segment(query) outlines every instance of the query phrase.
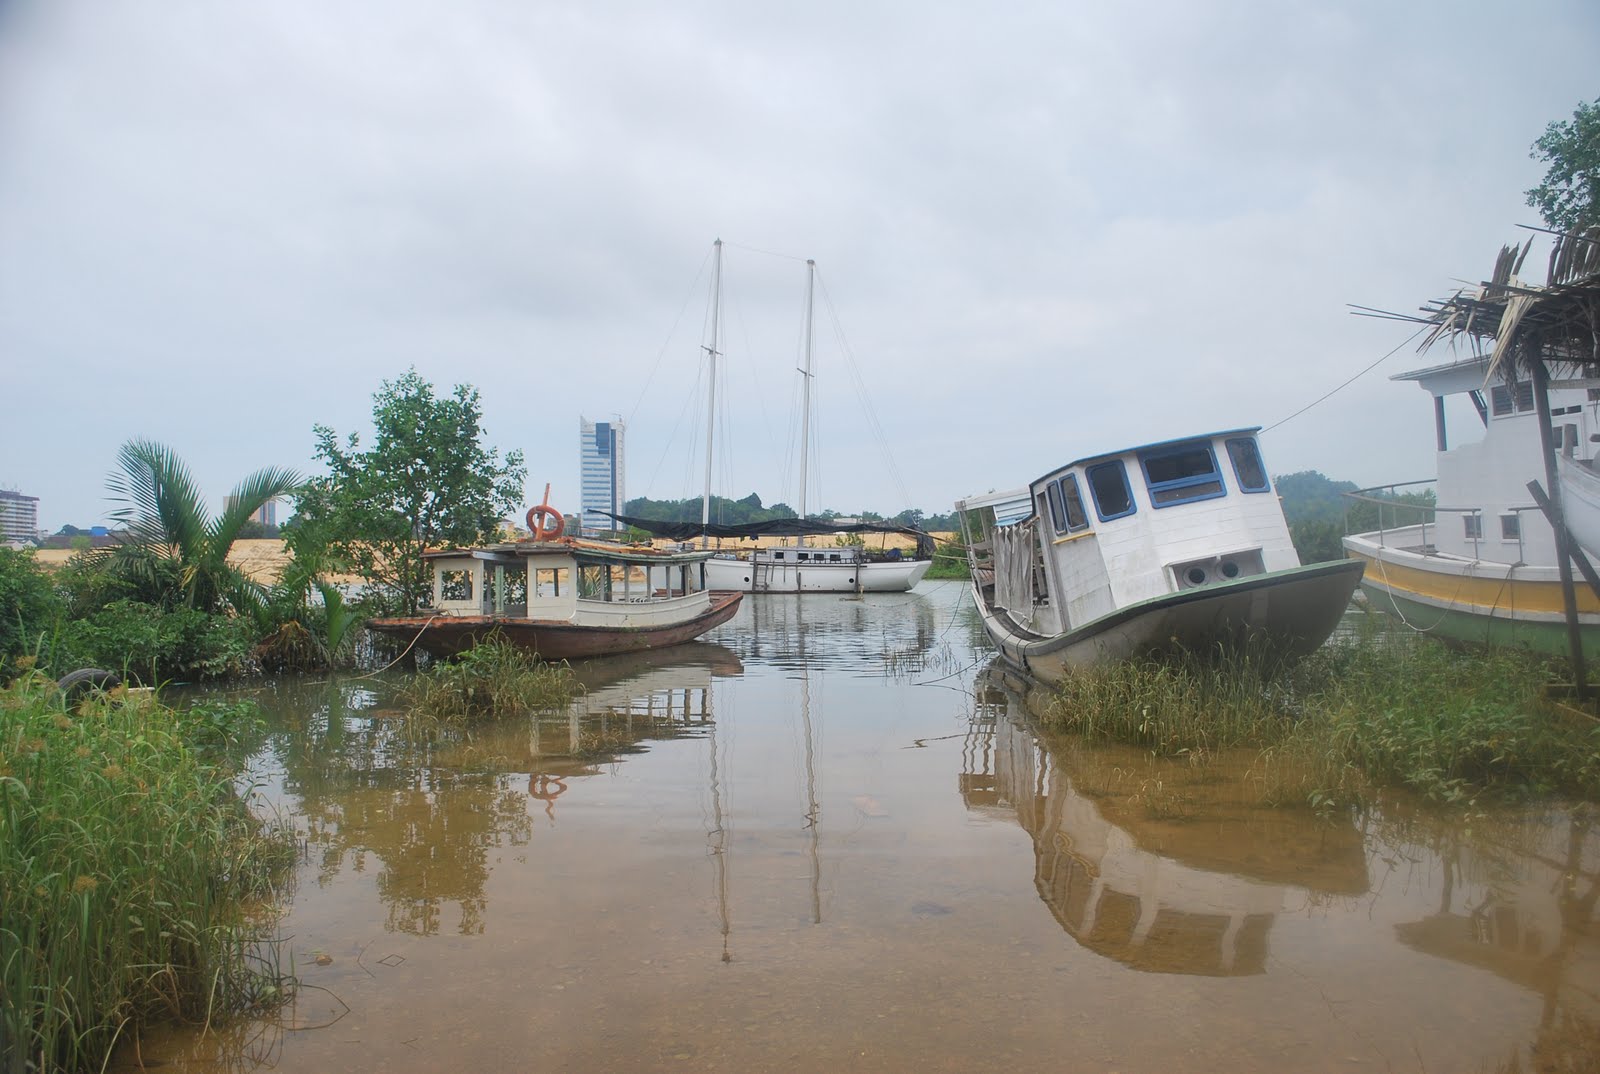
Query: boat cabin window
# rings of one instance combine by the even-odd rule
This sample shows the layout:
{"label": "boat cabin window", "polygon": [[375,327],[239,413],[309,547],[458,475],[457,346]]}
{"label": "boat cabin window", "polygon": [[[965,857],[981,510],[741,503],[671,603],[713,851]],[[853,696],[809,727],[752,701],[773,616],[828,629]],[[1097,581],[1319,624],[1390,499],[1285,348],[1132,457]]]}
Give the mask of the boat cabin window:
{"label": "boat cabin window", "polygon": [[1464,535],[1467,539],[1476,540],[1482,538],[1482,520],[1480,515],[1474,514],[1463,515]]}
{"label": "boat cabin window", "polygon": [[469,601],[473,599],[473,583],[472,572],[466,568],[440,571],[440,599],[446,601]]}
{"label": "boat cabin window", "polygon": [[1513,513],[1500,516],[1501,538],[1508,541],[1520,540],[1520,518],[1518,514]]}
{"label": "boat cabin window", "polygon": [[785,556],[784,552],[780,551],[773,552],[773,558],[776,560],[783,560]]}
{"label": "boat cabin window", "polygon": [[831,562],[841,562],[841,556],[837,553],[830,553],[827,559]]}
{"label": "boat cabin window", "polygon": [[1086,528],[1089,524],[1075,474],[1069,474],[1047,486],[1049,511],[1055,531],[1061,535]]}
{"label": "boat cabin window", "polygon": [[802,553],[797,553],[797,560],[802,561],[808,561],[810,557],[808,553],[800,552]]}
{"label": "boat cabin window", "polygon": [[610,571],[607,566],[596,564],[579,565],[577,580],[579,598],[601,600],[610,599],[609,594]]}
{"label": "boat cabin window", "polygon": [[1270,486],[1256,441],[1252,438],[1230,438],[1225,442],[1240,489],[1247,493],[1269,492]]}
{"label": "boat cabin window", "polygon": [[558,597],[569,591],[569,568],[535,568],[535,583],[534,599],[540,599]]}
{"label": "boat cabin window", "polygon": [[1531,380],[1522,380],[1513,385],[1498,384],[1491,387],[1491,413],[1496,417],[1535,410]]}
{"label": "boat cabin window", "polygon": [[1226,494],[1211,445],[1208,441],[1192,441],[1139,453],[1139,457],[1153,505],[1160,508],[1222,496]]}
{"label": "boat cabin window", "polygon": [[1086,475],[1095,504],[1098,517],[1103,522],[1133,514],[1135,509],[1124,463],[1119,459],[1094,465],[1088,468]]}

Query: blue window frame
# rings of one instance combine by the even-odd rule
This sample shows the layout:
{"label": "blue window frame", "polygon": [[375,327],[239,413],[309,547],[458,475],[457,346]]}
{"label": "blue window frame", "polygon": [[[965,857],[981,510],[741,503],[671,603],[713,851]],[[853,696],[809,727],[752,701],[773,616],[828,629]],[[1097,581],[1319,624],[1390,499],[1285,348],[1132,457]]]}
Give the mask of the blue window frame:
{"label": "blue window frame", "polygon": [[1065,528],[1058,527],[1059,532],[1074,532],[1088,527],[1089,523],[1075,474],[1068,474],[1052,486],[1052,491],[1059,489],[1059,497],[1063,505],[1065,520]]}
{"label": "blue window frame", "polygon": [[1208,440],[1197,440],[1171,445],[1140,453],[1139,458],[1153,506],[1159,509],[1197,501],[1225,496],[1226,492],[1211,444]]}
{"label": "blue window frame", "polygon": [[1133,514],[1135,509],[1124,463],[1119,459],[1090,466],[1085,473],[1100,521],[1108,521]]}
{"label": "blue window frame", "polygon": [[1059,534],[1068,532],[1061,494],[1057,483],[1052,482],[1047,488],[1048,507],[1054,531]]}
{"label": "blue window frame", "polygon": [[1270,484],[1255,439],[1248,438],[1231,438],[1226,441],[1226,446],[1240,489],[1246,493],[1261,493],[1270,491]]}

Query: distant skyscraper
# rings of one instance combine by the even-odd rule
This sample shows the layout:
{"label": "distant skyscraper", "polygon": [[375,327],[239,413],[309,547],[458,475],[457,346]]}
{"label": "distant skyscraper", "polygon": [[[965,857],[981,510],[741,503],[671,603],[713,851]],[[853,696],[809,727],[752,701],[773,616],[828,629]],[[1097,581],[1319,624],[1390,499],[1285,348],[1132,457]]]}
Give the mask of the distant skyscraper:
{"label": "distant skyscraper", "polygon": [[583,525],[586,530],[614,530],[618,524],[601,512],[622,513],[625,504],[624,422],[592,422],[580,416],[580,488]]}
{"label": "distant skyscraper", "polygon": [[37,497],[27,496],[14,491],[0,490],[0,542],[33,542],[38,540]]}
{"label": "distant skyscraper", "polygon": [[[276,510],[277,500],[273,499],[266,502],[250,516],[251,520],[268,527],[273,527],[277,526],[276,517]],[[226,496],[225,501],[225,508],[231,510],[236,500],[234,496]]]}

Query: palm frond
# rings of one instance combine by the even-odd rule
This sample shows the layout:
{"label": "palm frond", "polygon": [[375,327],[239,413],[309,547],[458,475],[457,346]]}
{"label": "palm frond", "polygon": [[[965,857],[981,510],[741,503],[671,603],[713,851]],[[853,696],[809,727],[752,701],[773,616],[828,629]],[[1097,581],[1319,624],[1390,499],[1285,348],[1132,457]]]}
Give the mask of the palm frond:
{"label": "palm frond", "polygon": [[119,469],[108,477],[107,486],[114,498],[125,505],[111,515],[127,532],[129,543],[164,546],[183,559],[197,557],[203,546],[207,517],[199,490],[187,468],[169,448],[151,441],[136,439],[125,443],[119,453]]}
{"label": "palm frond", "polygon": [[209,527],[208,540],[214,550],[220,546],[224,553],[233,544],[244,524],[269,501],[294,495],[303,483],[303,478],[297,472],[284,468],[270,467],[255,471],[234,487],[228,498],[225,510]]}

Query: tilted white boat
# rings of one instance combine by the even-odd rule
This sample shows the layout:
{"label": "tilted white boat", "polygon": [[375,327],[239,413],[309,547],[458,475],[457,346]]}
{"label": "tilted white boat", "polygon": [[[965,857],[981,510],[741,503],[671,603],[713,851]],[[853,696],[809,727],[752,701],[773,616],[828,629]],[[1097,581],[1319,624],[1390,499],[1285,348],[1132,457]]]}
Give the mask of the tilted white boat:
{"label": "tilted white boat", "polygon": [[1334,630],[1361,576],[1361,564],[1349,560],[1301,566],[1252,429],[1241,428],[1081,458],[1051,471],[1021,491],[975,496],[957,502],[973,578],[973,592],[986,629],[1007,661],[1045,682],[1058,681],[1072,670],[1164,650],[1204,653],[1250,643],[1279,656],[1303,655],[1319,646]]}

